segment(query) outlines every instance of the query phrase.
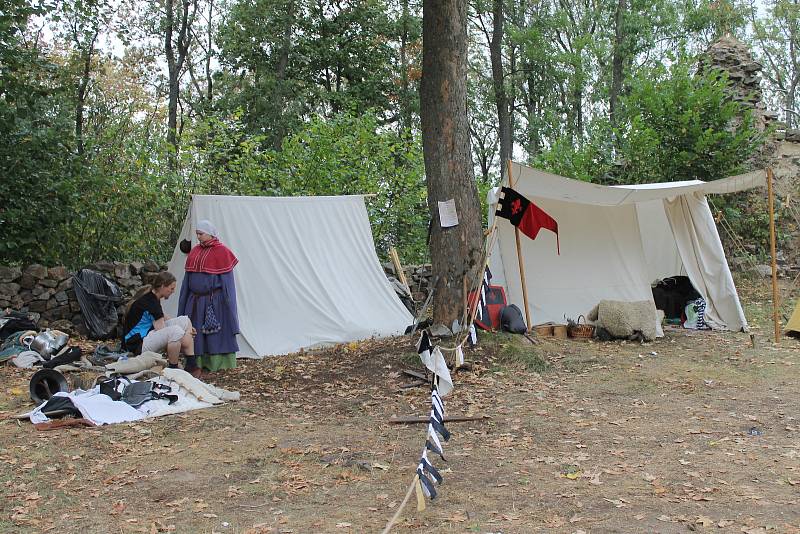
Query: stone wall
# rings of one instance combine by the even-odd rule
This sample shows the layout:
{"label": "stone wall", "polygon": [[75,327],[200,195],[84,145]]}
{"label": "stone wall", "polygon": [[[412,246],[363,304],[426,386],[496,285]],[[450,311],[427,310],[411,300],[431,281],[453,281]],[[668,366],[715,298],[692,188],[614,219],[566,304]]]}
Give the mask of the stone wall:
{"label": "stone wall", "polygon": [[[37,264],[22,267],[0,266],[0,308],[26,312],[35,312],[41,316],[38,324],[40,328],[50,327],[73,333],[87,334],[79,304],[72,286],[72,277],[74,273],[62,266],[47,267]],[[127,263],[102,261],[85,267],[99,272],[118,285],[124,296],[123,300],[118,307],[118,314],[121,318],[125,305],[140,286],[150,282],[154,275],[166,268],[152,261]]]}
{"label": "stone wall", "polygon": [[[417,266],[403,266],[403,270],[410,288],[414,301],[421,304],[426,299],[429,289],[432,273],[431,263]],[[391,262],[385,262],[383,266],[385,274],[399,279]]]}

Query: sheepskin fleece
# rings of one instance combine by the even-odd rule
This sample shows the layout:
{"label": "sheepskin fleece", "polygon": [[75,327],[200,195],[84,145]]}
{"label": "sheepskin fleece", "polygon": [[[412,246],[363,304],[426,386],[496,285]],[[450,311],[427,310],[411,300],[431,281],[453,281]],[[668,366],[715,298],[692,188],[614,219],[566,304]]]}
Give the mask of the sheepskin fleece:
{"label": "sheepskin fleece", "polygon": [[645,339],[649,341],[663,334],[658,327],[659,319],[656,309],[652,301],[638,301],[630,302],[607,300],[601,300],[598,305],[589,312],[587,319],[594,322],[596,326],[606,329],[613,336],[619,338],[626,338],[631,336],[637,331],[641,332]]}

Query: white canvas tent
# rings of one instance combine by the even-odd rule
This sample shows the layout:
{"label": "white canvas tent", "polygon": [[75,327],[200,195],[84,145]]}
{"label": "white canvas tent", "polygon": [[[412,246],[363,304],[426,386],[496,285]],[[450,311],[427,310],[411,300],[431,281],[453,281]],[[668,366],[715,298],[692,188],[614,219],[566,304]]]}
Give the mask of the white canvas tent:
{"label": "white canvas tent", "polygon": [[[362,196],[318,197],[262,197],[193,195],[179,240],[190,237],[196,245],[195,226],[199,220],[208,219],[219,229],[221,241],[230,247],[240,260],[234,271],[241,333],[239,337],[240,357],[259,357],[284,354],[310,347],[402,333],[414,320],[387,281],[375,251],[367,213]],[[185,256],[176,245],[169,267],[180,284],[184,276]],[[177,292],[164,304],[165,313],[175,316],[179,297]]]}
{"label": "white canvas tent", "polygon": [[[746,330],[747,324],[707,200],[705,195],[737,192],[766,184],[764,170],[709,182],[695,181],[610,187],[565,178],[512,162],[511,181],[513,188],[543,209],[558,222],[561,254],[556,253],[556,236],[550,231],[540,231],[536,240],[521,236],[521,243],[532,323],[564,322],[565,316],[574,319],[590,310],[602,299],[626,301],[652,300],[651,284],[655,279],[682,274],[687,275],[706,303],[705,320],[714,329]],[[505,219],[498,218],[498,236],[490,260],[493,282],[505,286],[508,301],[524,309],[513,225]],[[494,216],[499,188],[489,193],[490,223]]]}

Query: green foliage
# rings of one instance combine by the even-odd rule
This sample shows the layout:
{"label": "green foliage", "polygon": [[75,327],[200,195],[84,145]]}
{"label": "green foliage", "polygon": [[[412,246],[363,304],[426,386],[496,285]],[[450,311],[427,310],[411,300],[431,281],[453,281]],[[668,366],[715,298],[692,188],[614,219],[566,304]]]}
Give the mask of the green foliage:
{"label": "green foliage", "polygon": [[360,115],[343,113],[330,120],[314,119],[301,131],[288,137],[283,144],[281,151],[273,153],[274,164],[265,171],[262,183],[264,188],[274,188],[283,194],[302,195],[371,194],[375,196],[366,199],[377,251],[383,256],[394,245],[405,263],[421,262],[426,254],[425,240],[427,232],[428,213],[421,146],[418,139],[404,137],[379,127],[377,117],[371,113]]}
{"label": "green foliage", "polygon": [[636,80],[624,102],[628,121],[626,127],[616,134],[622,139],[620,155],[624,165],[618,175],[621,181],[629,183],[647,183],[696,179],[708,181],[735,174],[743,170],[746,161],[764,141],[752,124],[751,115],[737,102],[726,97],[727,77],[722,73],[709,70],[692,75],[686,63],[677,63],[670,70],[654,69]]}
{"label": "green foliage", "polygon": [[800,60],[796,52],[800,43],[800,6],[797,2],[789,0],[772,0],[765,3],[767,14],[762,18],[753,17],[753,34],[759,45],[756,55],[764,66],[764,73],[767,83],[763,84],[766,100],[771,104],[770,109],[784,110],[783,118],[788,128],[796,128],[800,122]]}
{"label": "green foliage", "polygon": [[0,263],[14,263],[36,258],[55,259],[65,253],[58,229],[69,218],[81,189],[74,179],[76,175],[76,162],[70,151],[72,110],[68,104],[65,89],[51,82],[55,67],[34,47],[29,46],[25,38],[25,27],[30,16],[43,14],[44,10],[28,2],[10,2],[0,14],[0,129],[0,227],[4,231],[0,242]]}
{"label": "green foliage", "polygon": [[[0,18],[0,263],[38,261],[76,266],[99,259],[166,258],[171,251],[191,193],[274,195],[369,194],[367,206],[379,255],[395,245],[405,263],[425,261],[428,215],[419,130],[418,88],[421,48],[421,2],[400,0],[234,0],[214,4],[213,18],[204,21],[209,3],[199,2],[188,62],[194,70],[182,72],[179,154],[165,144],[162,20],[157,3],[135,0],[117,5],[104,0],[6,0]],[[562,175],[611,184],[693,179],[711,180],[738,172],[760,140],[740,107],[724,98],[725,79],[716,73],[694,74],[687,59],[724,33],[744,36],[745,13],[751,21],[757,56],[765,66],[763,86],[772,109],[785,108],[789,125],[797,123],[798,65],[790,51],[798,48],[798,7],[789,0],[767,0],[765,16],[746,10],[743,0],[685,2],[629,0],[616,36],[615,1],[572,4],[545,0],[536,2],[507,2],[503,51],[506,90],[513,113],[514,156]],[[492,30],[491,1],[472,4],[468,109],[483,217],[487,190],[499,180],[496,109],[486,46]],[[763,242],[764,214],[742,199],[721,205],[731,224],[758,243]],[[608,116],[613,51],[621,51],[623,75],[614,127]],[[75,133],[77,87],[86,82],[81,155]],[[111,31],[126,45],[123,58],[109,47]],[[204,59],[209,57],[214,91],[205,85]],[[31,20],[48,22],[49,33],[27,28]],[[166,162],[176,155],[178,167],[172,172]],[[82,71],[90,49],[89,73]]]}
{"label": "green foliage", "polygon": [[[731,195],[721,195],[708,199],[720,227],[720,236],[726,250],[732,251],[735,256],[751,257],[757,262],[769,262],[770,254],[769,213],[764,190],[755,190]],[[776,195],[774,202],[774,212],[776,227],[776,243],[779,250],[792,246],[792,233],[797,231],[795,219],[785,201]]]}
{"label": "green foliage", "polygon": [[251,134],[264,135],[276,149],[286,135],[301,128],[306,118],[317,115],[332,117],[349,109],[360,114],[371,109],[385,118],[392,114],[397,90],[396,52],[392,45],[402,27],[390,18],[387,2],[376,0],[360,0],[344,4],[328,0],[317,2],[302,1],[240,0],[233,3],[219,34],[222,58],[229,70],[218,79],[224,88],[217,106],[229,113],[238,109],[243,110],[242,119]]}
{"label": "green foliage", "polygon": [[630,93],[623,98],[623,117],[617,130],[602,120],[595,121],[590,129],[588,140],[576,148],[565,138],[560,139],[536,160],[535,164],[557,173],[579,179],[607,183],[650,183],[697,179],[709,181],[742,172],[749,156],[762,145],[763,137],[752,125],[751,117],[740,104],[726,97],[727,79],[722,73],[711,71],[692,74],[685,63],[676,63],[671,69],[653,68],[631,81]]}

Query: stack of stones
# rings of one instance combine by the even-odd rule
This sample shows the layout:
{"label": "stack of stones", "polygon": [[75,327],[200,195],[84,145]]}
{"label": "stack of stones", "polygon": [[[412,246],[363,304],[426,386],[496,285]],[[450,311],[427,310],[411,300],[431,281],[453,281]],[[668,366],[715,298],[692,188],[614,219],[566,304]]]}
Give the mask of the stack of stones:
{"label": "stack of stones", "polygon": [[[39,328],[51,327],[70,333],[87,333],[78,301],[72,286],[72,277],[74,273],[62,266],[46,267],[37,263],[23,267],[14,267],[0,266],[0,310],[8,309],[25,312],[34,312],[40,315]],[[165,268],[152,261],[127,263],[102,261],[85,267],[99,272],[118,285],[124,297],[118,308],[120,319],[126,303],[139,287],[150,282],[155,275]]]}
{"label": "stack of stones", "polygon": [[[417,266],[402,266],[413,297],[414,302],[421,302],[426,299],[429,289],[432,276],[432,270],[431,263]],[[399,279],[391,262],[387,262],[383,264],[384,270],[387,276],[391,276]]]}
{"label": "stack of stones", "polygon": [[726,35],[711,44],[704,54],[703,63],[711,67],[717,68],[726,72],[731,84],[730,98],[735,101],[740,102],[748,109],[752,110],[756,127],[762,131],[777,119],[777,112],[767,110],[762,98],[761,77],[762,65],[756,61],[746,45],[734,37]]}

